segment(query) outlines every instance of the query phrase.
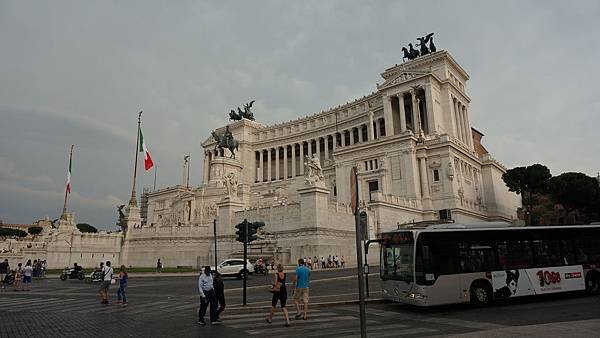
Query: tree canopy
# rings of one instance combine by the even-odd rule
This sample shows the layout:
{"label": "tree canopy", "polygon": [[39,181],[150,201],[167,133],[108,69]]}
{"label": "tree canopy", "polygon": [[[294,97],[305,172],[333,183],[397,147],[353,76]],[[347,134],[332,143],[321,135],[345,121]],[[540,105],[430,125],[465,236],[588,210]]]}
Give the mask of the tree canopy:
{"label": "tree canopy", "polygon": [[501,177],[509,189],[509,190],[517,193],[518,194],[530,193],[535,194],[548,192],[549,184],[549,180],[552,176],[549,169],[545,166],[540,164],[534,164],[527,167],[517,167],[509,170]]}
{"label": "tree canopy", "polygon": [[24,230],[8,228],[0,227],[0,236],[5,236],[7,237],[12,236],[25,237],[27,236],[27,232],[23,231]]}
{"label": "tree canopy", "polygon": [[552,176],[549,169],[545,166],[540,164],[534,164],[527,167],[518,167],[508,170],[503,174],[502,178],[509,190],[522,195],[522,203],[527,212],[527,225],[531,225],[531,215],[535,199],[534,195],[545,193],[549,190],[549,181]]}
{"label": "tree canopy", "polygon": [[83,233],[97,233],[98,231],[95,227],[90,225],[86,223],[78,223],[76,226],[79,231]]}
{"label": "tree canopy", "polygon": [[545,219],[546,224],[570,224],[600,220],[600,182],[595,178],[582,173],[568,172],[553,177],[548,168],[540,164],[536,164],[526,167],[518,167],[508,170],[502,178],[509,190],[522,195],[522,202],[527,218],[527,225],[537,224],[541,217]]}
{"label": "tree canopy", "polygon": [[598,182],[595,178],[586,175],[582,173],[570,172],[553,177],[550,181],[550,188],[552,196],[554,202],[561,204],[567,211],[578,210],[585,212],[597,212],[600,207],[600,186]]}
{"label": "tree canopy", "polygon": [[43,228],[38,226],[32,226],[28,228],[27,232],[32,235],[36,235],[42,232],[43,230]]}

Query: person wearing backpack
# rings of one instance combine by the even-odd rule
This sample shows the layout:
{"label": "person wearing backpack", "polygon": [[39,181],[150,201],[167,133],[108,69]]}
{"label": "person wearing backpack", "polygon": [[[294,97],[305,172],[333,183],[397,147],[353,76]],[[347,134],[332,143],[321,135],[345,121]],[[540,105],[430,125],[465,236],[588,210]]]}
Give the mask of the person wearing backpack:
{"label": "person wearing backpack", "polygon": [[103,280],[100,286],[100,295],[102,299],[101,304],[109,304],[108,297],[108,291],[109,287],[113,282],[114,284],[113,273],[113,269],[111,266],[111,262],[107,261],[104,266],[102,271],[103,273]]}
{"label": "person wearing backpack", "polygon": [[277,272],[274,276],[273,281],[273,285],[270,291],[273,294],[272,299],[272,306],[266,321],[270,324],[272,323],[272,319],[276,308],[277,302],[279,301],[286,321],[285,326],[288,327],[290,326],[289,315],[286,306],[287,297],[286,282],[286,275],[283,268],[282,264],[277,264]]}
{"label": "person wearing backpack", "polygon": [[215,270],[213,280],[213,285],[217,302],[218,306],[217,313],[217,319],[218,319],[220,315],[224,310],[226,306],[224,291],[224,282],[223,282],[221,274]]}

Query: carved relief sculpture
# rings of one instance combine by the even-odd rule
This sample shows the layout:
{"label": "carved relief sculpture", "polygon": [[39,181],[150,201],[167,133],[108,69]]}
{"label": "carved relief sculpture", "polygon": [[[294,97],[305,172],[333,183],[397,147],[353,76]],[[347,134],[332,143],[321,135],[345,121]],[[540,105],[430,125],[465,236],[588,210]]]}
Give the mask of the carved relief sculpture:
{"label": "carved relief sculpture", "polygon": [[447,175],[450,180],[453,180],[455,174],[453,164],[452,166],[452,162],[448,162],[447,171]]}
{"label": "carved relief sculpture", "polygon": [[238,181],[233,172],[230,172],[224,176],[224,183],[225,187],[226,197],[233,198],[237,198]]}

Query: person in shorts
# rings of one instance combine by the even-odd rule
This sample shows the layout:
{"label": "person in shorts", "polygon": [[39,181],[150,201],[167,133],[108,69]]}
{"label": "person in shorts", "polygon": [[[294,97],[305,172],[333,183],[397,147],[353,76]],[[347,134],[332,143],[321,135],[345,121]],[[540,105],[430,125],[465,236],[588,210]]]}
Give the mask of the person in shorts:
{"label": "person in shorts", "polygon": [[274,290],[271,291],[273,295],[272,298],[272,306],[269,313],[268,317],[266,319],[267,323],[271,324],[272,320],[276,307],[277,303],[280,302],[281,308],[283,312],[286,323],[285,324],[286,328],[290,326],[288,311],[286,307],[287,296],[286,283],[286,275],[283,268],[282,264],[277,264],[277,272],[273,278],[273,287],[278,286],[279,290],[278,291]]}
{"label": "person in shorts", "polygon": [[26,263],[25,267],[23,269],[23,289],[29,291],[31,290],[32,277],[33,273],[33,268],[31,260],[29,259]]}
{"label": "person in shorts", "polygon": [[[294,302],[296,306],[297,314],[295,315],[295,319],[299,319],[301,316],[305,320],[307,320],[309,293],[309,284],[310,270],[307,268],[303,259],[298,259],[298,268],[296,269],[295,282],[295,287],[293,295]],[[302,300],[304,307],[303,316],[300,310],[299,301]]]}
{"label": "person in shorts", "polygon": [[108,297],[108,290],[110,286],[113,279],[113,269],[112,269],[110,261],[107,261],[102,271],[103,273],[103,280],[100,286],[100,295],[102,299],[101,304],[109,304]]}

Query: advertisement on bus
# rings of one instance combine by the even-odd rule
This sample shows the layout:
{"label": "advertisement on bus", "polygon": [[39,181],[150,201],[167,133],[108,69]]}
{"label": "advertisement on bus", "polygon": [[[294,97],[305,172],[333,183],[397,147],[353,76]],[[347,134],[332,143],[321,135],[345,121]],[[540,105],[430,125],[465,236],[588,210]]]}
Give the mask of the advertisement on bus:
{"label": "advertisement on bus", "polygon": [[585,283],[583,269],[581,265],[577,266],[567,266],[509,270],[492,272],[492,283],[494,291],[494,298],[498,299],[529,295],[553,293],[557,292],[585,290]]}

